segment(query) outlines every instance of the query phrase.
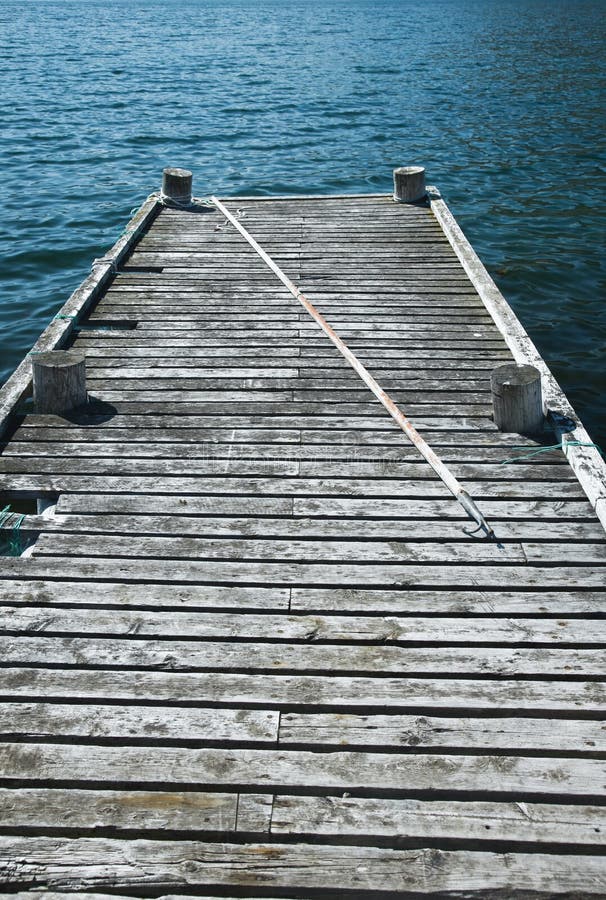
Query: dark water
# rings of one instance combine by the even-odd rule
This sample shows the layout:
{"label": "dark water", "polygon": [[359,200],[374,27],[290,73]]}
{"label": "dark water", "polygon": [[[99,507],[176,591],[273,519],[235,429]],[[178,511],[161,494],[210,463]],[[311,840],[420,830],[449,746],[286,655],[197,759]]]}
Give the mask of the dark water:
{"label": "dark water", "polygon": [[427,166],[429,182],[438,185],[471,240],[571,398],[595,440],[606,443],[603,352],[606,333],[602,215],[606,161],[604,141],[604,2],[597,0],[279,0],[135,0],[131,2],[8,2],[0,0],[0,165],[3,209],[0,221],[0,381],[6,377],[89,268],[91,260],[115,241],[133,207],[159,185],[161,169],[169,163],[193,169],[196,194],[388,191],[393,166],[418,162]]}

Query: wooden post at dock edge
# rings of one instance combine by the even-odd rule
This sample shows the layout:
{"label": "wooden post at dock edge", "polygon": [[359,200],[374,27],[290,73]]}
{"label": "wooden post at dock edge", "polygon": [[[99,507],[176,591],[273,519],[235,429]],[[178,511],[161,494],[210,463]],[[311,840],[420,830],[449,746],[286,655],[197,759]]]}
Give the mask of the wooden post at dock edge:
{"label": "wooden post at dock edge", "polygon": [[495,423],[501,431],[529,435],[536,435],[542,431],[544,422],[541,386],[541,376],[539,370],[531,365],[519,365],[512,363],[497,367],[491,374],[491,388]]}
{"label": "wooden post at dock edge", "polygon": [[425,168],[420,166],[406,166],[393,169],[394,189],[393,199],[397,202],[412,203],[422,200],[426,196],[425,177]]}
{"label": "wooden post at dock edge", "polygon": [[61,415],[87,402],[86,377],[86,364],[84,352],[71,350],[67,351],[55,350],[38,353],[32,357],[32,365],[34,408],[36,413]]}
{"label": "wooden post at dock edge", "polygon": [[168,167],[163,169],[162,193],[162,197],[169,205],[173,203],[177,206],[187,206],[191,204],[192,200],[192,184],[193,176],[191,171],[179,168],[172,168]]}

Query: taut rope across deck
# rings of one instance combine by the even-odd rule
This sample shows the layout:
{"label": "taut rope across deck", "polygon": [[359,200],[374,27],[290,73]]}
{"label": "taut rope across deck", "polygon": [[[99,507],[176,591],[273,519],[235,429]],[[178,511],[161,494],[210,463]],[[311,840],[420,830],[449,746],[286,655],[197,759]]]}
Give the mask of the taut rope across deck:
{"label": "taut rope across deck", "polygon": [[467,513],[478,525],[487,537],[494,539],[496,534],[486,521],[473,499],[414,427],[392,399],[384,390],[316,308],[226,207],[213,195],[210,200],[247,241],[295,298],[299,301],[356,372],[419,451]]}

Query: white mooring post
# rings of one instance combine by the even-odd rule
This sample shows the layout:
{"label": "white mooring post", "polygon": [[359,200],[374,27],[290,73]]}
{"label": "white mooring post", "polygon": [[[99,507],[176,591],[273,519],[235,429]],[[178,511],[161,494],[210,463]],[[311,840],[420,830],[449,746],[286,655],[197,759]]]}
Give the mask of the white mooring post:
{"label": "white mooring post", "polygon": [[394,191],[393,199],[398,202],[410,203],[422,200],[426,196],[425,177],[425,168],[418,166],[408,166],[393,169]]}
{"label": "white mooring post", "polygon": [[518,365],[513,363],[497,367],[491,374],[491,385],[495,425],[503,432],[536,435],[542,431],[544,422],[541,386],[541,376],[539,370],[531,365]]}
{"label": "white mooring post", "polygon": [[83,352],[71,350],[67,351],[57,350],[38,353],[32,357],[32,364],[34,407],[37,413],[61,415],[87,402],[85,356]]}
{"label": "white mooring post", "polygon": [[181,168],[172,168],[168,167],[163,170],[162,193],[162,198],[168,205],[173,204],[176,206],[187,206],[191,205],[192,199],[192,172]]}

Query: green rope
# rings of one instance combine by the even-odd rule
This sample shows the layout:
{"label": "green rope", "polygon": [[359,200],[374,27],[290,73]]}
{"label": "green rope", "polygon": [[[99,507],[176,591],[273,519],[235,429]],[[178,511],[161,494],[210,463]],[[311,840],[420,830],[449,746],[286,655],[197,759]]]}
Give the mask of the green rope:
{"label": "green rope", "polygon": [[[600,446],[592,442],[568,441],[564,442],[563,439],[560,443],[543,447],[529,452],[520,456],[509,458],[500,462],[501,465],[507,464],[524,460],[542,453],[549,452],[555,450],[561,450],[565,453],[567,447],[594,447],[604,457],[605,455]],[[522,449],[522,447],[515,447],[512,449]]]}
{"label": "green rope", "polygon": [[25,519],[25,515],[19,515],[12,527],[11,537],[9,541],[9,550],[11,555],[16,557],[21,555],[23,551],[23,548],[20,529],[22,524]]}
{"label": "green rope", "polygon": [[10,511],[10,505],[7,505],[4,509],[0,511],[0,528],[4,527],[5,524],[12,514]]}
{"label": "green rope", "polygon": [[66,314],[58,313],[58,314],[54,316],[54,320],[73,320],[77,318],[77,314]]}
{"label": "green rope", "polygon": [[8,539],[4,538],[4,543],[8,550],[8,555],[16,557],[22,555],[23,547],[21,532],[21,526],[26,517],[25,515],[19,515],[12,512],[9,504],[5,508],[0,511],[0,529],[7,528],[12,517],[16,517],[12,525],[10,536]]}

